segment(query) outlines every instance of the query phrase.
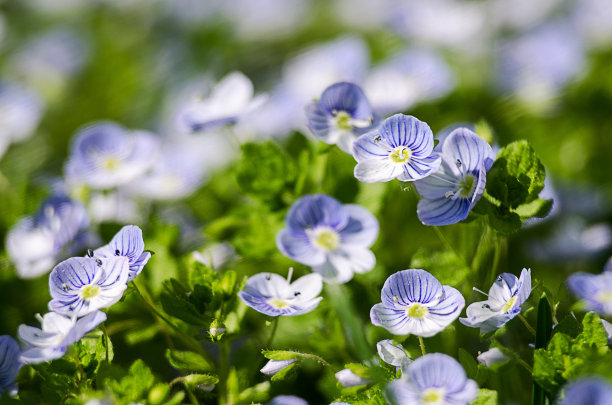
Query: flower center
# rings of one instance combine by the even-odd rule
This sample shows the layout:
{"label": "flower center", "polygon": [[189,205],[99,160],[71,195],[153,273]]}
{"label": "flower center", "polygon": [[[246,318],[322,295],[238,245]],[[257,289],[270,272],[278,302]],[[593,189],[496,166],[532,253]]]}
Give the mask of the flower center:
{"label": "flower center", "polygon": [[117,158],[110,156],[112,157],[107,157],[102,160],[102,167],[107,170],[116,170],[119,165],[119,161]]}
{"label": "flower center", "polygon": [[79,295],[84,299],[90,299],[96,297],[99,293],[101,288],[97,285],[86,285],[80,288]]}
{"label": "flower center", "polygon": [[405,146],[397,146],[389,155],[389,159],[394,163],[404,163],[410,160],[412,153],[412,151]]}
{"label": "flower center", "polygon": [[290,306],[290,304],[286,301],[282,299],[278,298],[272,298],[268,300],[267,299],[267,303],[276,309],[277,309],[281,310]]}
{"label": "flower center", "polygon": [[427,307],[420,303],[415,302],[409,305],[406,311],[407,316],[418,319],[422,318],[428,314],[428,310]]}
{"label": "flower center", "polygon": [[474,191],[476,184],[476,177],[471,174],[466,174],[461,181],[459,187],[459,191],[460,197],[466,198],[471,197]]}
{"label": "flower center", "polygon": [[335,249],[339,245],[340,239],[339,234],[330,228],[320,228],[313,231],[311,238],[312,243],[317,247],[323,250],[330,251]]}
{"label": "flower center", "polygon": [[612,291],[601,291],[596,294],[595,299],[597,301],[605,304],[609,304],[612,303]]}
{"label": "flower center", "polygon": [[505,313],[507,313],[514,305],[517,299],[517,297],[515,296],[511,298],[510,298],[502,308],[502,312]]}
{"label": "flower center", "polygon": [[347,112],[343,111],[338,111],[335,115],[337,127],[342,130],[351,130],[353,126],[352,123],[351,117]]}
{"label": "flower center", "polygon": [[422,392],[421,397],[421,403],[424,405],[435,405],[442,404],[444,399],[444,388],[435,388],[431,387],[433,388],[428,388]]}

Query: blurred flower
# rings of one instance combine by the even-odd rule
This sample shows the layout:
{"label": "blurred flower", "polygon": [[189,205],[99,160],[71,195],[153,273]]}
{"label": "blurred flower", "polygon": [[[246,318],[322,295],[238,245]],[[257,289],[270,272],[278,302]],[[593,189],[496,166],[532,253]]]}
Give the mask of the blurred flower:
{"label": "blurred flower", "polygon": [[7,82],[0,82],[0,159],[11,143],[23,141],[33,134],[41,118],[43,111],[43,104],[36,94],[16,84]]}
{"label": "blurred flower", "polygon": [[348,388],[368,384],[372,380],[364,378],[359,376],[354,373],[349,369],[344,369],[335,373],[335,376],[338,381],[343,387]]}
{"label": "blurred flower", "polygon": [[570,382],[564,389],[563,396],[559,402],[559,405],[608,405],[612,396],[612,386],[609,381],[599,376],[587,376]]}
{"label": "blurred flower", "polygon": [[17,375],[22,364],[20,360],[20,349],[18,344],[10,335],[2,335],[0,338],[0,398],[5,390],[11,393],[16,391],[16,385],[14,382]]}
{"label": "blurred flower", "polygon": [[493,165],[494,155],[489,144],[473,132],[466,128],[457,128],[443,142],[441,149],[442,162],[437,172],[415,182],[415,186],[419,194],[423,197],[418,203],[417,212],[419,218],[425,225],[449,225],[465,220],[484,192],[486,181],[486,171]]}
{"label": "blurred flower", "polygon": [[109,244],[99,248],[94,251],[94,256],[103,259],[111,258],[117,256],[128,258],[129,268],[127,282],[131,281],[139,275],[143,268],[151,257],[151,253],[143,250],[145,246],[142,235],[142,231],[137,225],[128,225],[121,228],[121,230],[114,236]]}
{"label": "blurred flower", "polygon": [[373,306],[370,312],[371,322],[376,326],[382,326],[394,335],[406,335],[410,334],[422,337],[431,337],[444,329],[456,319],[465,305],[465,300],[457,290],[449,286],[444,286],[433,276],[425,270],[417,269],[409,269],[400,271],[390,276],[385,282],[381,292],[381,302]]}
{"label": "blurred flower", "polygon": [[357,136],[365,133],[375,128],[378,120],[374,114],[366,97],[360,87],[351,83],[342,82],[331,85],[323,93],[320,100],[307,105],[306,110],[309,129],[322,141],[329,144],[337,144],[344,152],[351,153],[353,142]]}
{"label": "blurred flower", "polygon": [[269,360],[266,364],[260,371],[262,373],[268,376],[272,376],[289,366],[296,362],[296,359],[291,359],[287,360]]}
{"label": "blurred flower", "polygon": [[448,355],[440,353],[424,354],[402,370],[402,378],[391,382],[385,390],[385,397],[393,404],[407,404],[422,405],[439,404],[468,405],[477,397],[478,387],[476,382],[467,378],[466,374],[460,363]]}
{"label": "blurred flower", "polygon": [[403,360],[409,358],[409,357],[401,344],[393,344],[393,340],[387,339],[381,341],[377,343],[377,351],[380,357],[384,362],[397,367],[401,366]]}
{"label": "blurred flower", "polygon": [[415,104],[432,100],[442,97],[449,93],[455,87],[455,78],[453,73],[442,57],[432,50],[425,48],[415,48],[401,52],[388,61],[372,69],[365,81],[363,87],[375,111],[384,114],[393,113],[407,110]]}
{"label": "blurred flower", "polygon": [[490,367],[494,364],[503,363],[510,359],[509,357],[502,352],[499,348],[495,347],[478,355],[477,358],[478,362],[483,363],[486,367]]}
{"label": "blurred flower", "polygon": [[576,26],[578,31],[588,46],[604,50],[608,49],[612,41],[612,27],[610,23],[612,19],[612,8],[607,0],[581,0],[573,3],[573,9],[570,17],[574,26]]}
{"label": "blurred flower", "polygon": [[143,209],[132,196],[128,195],[125,189],[116,191],[94,191],[90,194],[88,204],[89,211],[92,222],[96,223],[109,222],[123,223],[140,222],[144,221]]}
{"label": "blurred flower", "polygon": [[521,312],[521,306],[527,299],[531,292],[531,273],[530,269],[523,269],[519,278],[510,273],[503,273],[499,275],[489,290],[488,299],[485,301],[476,302],[469,305],[466,311],[468,318],[460,318],[460,322],[469,327],[480,327],[480,333],[482,334],[496,330],[502,326]]}
{"label": "blurred flower", "polygon": [[313,271],[322,275],[325,281],[331,283],[345,283],[353,277],[353,273],[363,273],[373,269],[376,258],[369,249],[378,237],[379,225],[375,217],[363,207],[353,204],[343,205],[331,197],[321,194],[303,196],[294,203],[287,214],[285,221],[286,227],[277,234],[277,246],[284,255],[298,262],[312,267]]}
{"label": "blurred flower", "polygon": [[385,120],[379,128],[357,138],[353,145],[353,156],[358,162],[354,170],[354,174],[357,179],[365,183],[384,182],[397,178],[401,181],[414,181],[425,177],[436,171],[440,165],[441,159],[433,150],[434,146],[433,135],[428,125],[412,116],[397,114]]}
{"label": "blurred flower", "polygon": [[65,168],[65,172],[68,182],[72,184],[85,184],[94,189],[107,189],[126,184],[143,175],[155,161],[159,146],[159,142],[155,135],[145,131],[135,130],[127,130],[121,126],[112,122],[98,122],[87,126],[77,132],[71,146],[70,156]]}
{"label": "blurred flower", "polygon": [[106,320],[106,314],[100,311],[95,311],[77,320],[73,317],[64,316],[54,312],[48,313],[43,316],[36,315],[41,324],[41,329],[23,324],[19,326],[18,334],[21,341],[26,345],[24,350],[21,355],[21,359],[24,363],[31,364],[36,364],[60,358],[64,355],[70,345],[80,340],[83,336],[97,327],[98,325]]}
{"label": "blurred flower", "polygon": [[57,265],[50,274],[49,283],[50,292],[52,299],[49,303],[49,309],[60,314],[80,317],[102,308],[107,308],[120,300],[126,288],[129,271],[129,265],[128,258],[123,256],[114,256],[102,259],[87,257],[74,257],[66,260]]}
{"label": "blurred flower", "polygon": [[79,249],[79,240],[84,237],[89,222],[86,211],[83,205],[61,195],[55,195],[46,200],[35,217],[26,217],[22,219],[9,230],[6,241],[6,247],[8,255],[15,264],[18,275],[23,278],[32,278],[48,272],[60,258]]}
{"label": "blurred flower", "polygon": [[232,259],[237,256],[233,247],[227,242],[221,242],[209,246],[201,251],[196,251],[192,252],[192,257],[197,261],[214,270],[219,268]]}
{"label": "blurred flower", "polygon": [[263,104],[268,97],[265,95],[261,94],[254,97],[254,91],[252,83],[246,76],[239,72],[232,72],[219,81],[212,90],[208,97],[199,99],[192,100],[185,105],[183,110],[179,114],[179,119],[192,131],[199,131],[237,122],[241,117],[255,110]]}
{"label": "blurred flower", "polygon": [[570,275],[566,282],[568,287],[572,293],[582,300],[588,310],[604,315],[612,315],[612,272],[605,271],[599,274],[592,274],[580,272]]}
{"label": "blurred flower", "polygon": [[266,405],[308,405],[307,401],[295,396],[281,395],[273,398],[268,402],[267,401]]}
{"label": "blurred flower", "polygon": [[323,297],[317,297],[321,291],[322,287],[322,282],[321,277],[317,274],[310,274],[302,277],[290,284],[290,280],[285,279],[278,274],[266,273],[260,273],[251,277],[246,281],[245,288],[237,294],[245,304],[261,313],[271,316],[295,316],[307,313],[315,309]]}

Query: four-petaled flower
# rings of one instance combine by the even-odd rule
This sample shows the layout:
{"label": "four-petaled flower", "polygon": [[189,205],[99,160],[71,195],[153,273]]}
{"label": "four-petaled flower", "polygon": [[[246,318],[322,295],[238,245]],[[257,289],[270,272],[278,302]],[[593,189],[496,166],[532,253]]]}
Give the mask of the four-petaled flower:
{"label": "four-petaled flower", "polygon": [[478,387],[475,381],[468,379],[462,366],[453,358],[443,353],[432,353],[420,357],[413,362],[402,368],[402,378],[391,382],[385,390],[385,396],[390,403],[400,405],[408,404],[415,405],[466,405],[472,402],[477,396]]}
{"label": "four-petaled flower", "polygon": [[342,82],[329,86],[323,93],[319,100],[310,104],[306,107],[306,113],[309,128],[319,139],[329,144],[337,144],[344,152],[351,153],[353,143],[357,136],[361,135],[375,128],[378,123],[378,118],[374,113],[365,95],[359,86],[352,83]]}
{"label": "four-petaled flower", "polygon": [[370,312],[371,321],[374,325],[383,327],[395,335],[406,335],[411,334],[422,337],[430,337],[443,330],[458,317],[465,304],[463,296],[455,289],[449,286],[444,286],[432,275],[425,270],[417,269],[410,269],[400,271],[390,276],[385,282],[381,292],[381,302],[373,306]]}
{"label": "four-petaled flower", "polygon": [[396,114],[386,119],[379,128],[359,137],[353,144],[353,156],[358,162],[354,170],[354,174],[357,179],[365,183],[386,182],[396,178],[401,181],[413,181],[426,177],[437,170],[441,161],[439,155],[433,151],[434,143],[432,131],[427,124],[414,117],[401,114]]}
{"label": "four-petaled flower", "polygon": [[488,300],[473,303],[469,305],[466,311],[468,318],[460,318],[460,322],[469,327],[480,327],[481,334],[493,331],[502,326],[521,312],[521,306],[527,299],[531,292],[531,273],[530,269],[523,269],[519,278],[510,273],[501,273],[491,287],[488,294]]}
{"label": "four-petaled flower", "polygon": [[127,281],[129,270],[128,258],[123,256],[114,256],[106,258],[74,257],[61,262],[53,270],[49,279],[50,293],[53,299],[49,303],[49,309],[60,314],[79,317],[100,309],[108,307],[120,300],[127,286]]}
{"label": "four-petaled flower", "polygon": [[463,221],[481,197],[484,192],[486,181],[486,173],[492,165],[494,160],[494,154],[489,144],[473,132],[466,128],[457,128],[442,141],[441,154],[442,162],[437,171],[429,176],[415,182],[416,189],[423,198],[418,202],[417,213],[419,218],[425,225],[448,225]]}
{"label": "four-petaled flower", "polygon": [[96,328],[98,325],[106,320],[106,314],[100,311],[95,311],[77,320],[73,317],[67,317],[54,312],[47,313],[42,318],[39,314],[37,317],[41,324],[41,328],[38,328],[26,325],[20,325],[18,332],[20,340],[27,345],[21,355],[21,359],[24,363],[31,364],[36,364],[63,357],[69,346],[78,341],[86,334]]}
{"label": "four-petaled flower", "polygon": [[129,270],[127,282],[132,281],[141,271],[151,257],[151,253],[144,250],[144,243],[142,235],[142,231],[137,225],[127,225],[122,228],[113,238],[109,244],[99,248],[94,251],[94,256],[103,259],[117,256],[128,257]]}
{"label": "four-petaled flower", "polygon": [[280,231],[277,236],[277,245],[280,251],[288,257],[298,262],[312,267],[313,271],[321,274],[326,282],[335,283],[343,283],[348,281],[353,277],[353,273],[363,273],[372,269],[375,264],[375,257],[369,248],[377,238],[379,229],[378,221],[373,215],[361,206],[352,204],[343,205],[336,200],[326,195],[319,194],[305,196],[296,201],[290,209],[286,218],[286,228]]}
{"label": "four-petaled flower", "polygon": [[268,273],[260,273],[248,278],[244,289],[238,293],[239,296],[245,304],[261,313],[274,317],[279,315],[290,316],[294,316],[308,313],[317,307],[322,298],[318,296],[322,288],[322,278],[317,274],[309,274],[298,279],[292,283],[278,274]]}
{"label": "four-petaled flower", "polygon": [[10,335],[2,335],[0,338],[0,398],[5,390],[14,391],[15,386],[14,382],[22,363],[20,359],[20,349],[18,344]]}
{"label": "four-petaled flower", "polygon": [[612,315],[612,271],[607,270],[599,274],[592,274],[580,272],[570,275],[567,280],[567,284],[572,293],[582,299],[584,304],[588,310],[604,315]]}

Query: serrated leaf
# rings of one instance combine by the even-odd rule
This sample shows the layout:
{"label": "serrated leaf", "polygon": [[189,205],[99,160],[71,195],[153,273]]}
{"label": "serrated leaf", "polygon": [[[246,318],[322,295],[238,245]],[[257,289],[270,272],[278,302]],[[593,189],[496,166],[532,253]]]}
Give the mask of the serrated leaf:
{"label": "serrated leaf", "polygon": [[486,389],[479,389],[477,398],[470,405],[497,405],[498,403],[497,395],[497,391]]}
{"label": "serrated leaf", "polygon": [[208,363],[206,359],[199,354],[194,352],[173,350],[167,349],[165,353],[166,358],[173,367],[181,371],[194,372],[199,371],[201,372],[213,370],[214,366]]}
{"label": "serrated leaf", "polygon": [[[530,202],[537,198],[544,186],[545,174],[545,169],[538,157],[535,151],[526,140],[520,140],[507,145],[498,152],[496,161],[501,160],[505,161],[504,165],[508,174],[517,180],[527,191],[526,199],[522,202]],[[515,203],[520,199],[513,199],[514,207],[521,205]]]}

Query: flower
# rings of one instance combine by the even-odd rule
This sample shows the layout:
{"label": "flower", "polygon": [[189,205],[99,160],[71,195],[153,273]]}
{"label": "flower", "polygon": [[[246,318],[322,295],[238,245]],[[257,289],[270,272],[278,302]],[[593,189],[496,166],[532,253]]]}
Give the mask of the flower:
{"label": "flower", "polygon": [[258,95],[253,97],[254,90],[251,81],[243,74],[239,72],[231,72],[222,79],[216,84],[207,98],[203,99],[196,99],[188,103],[179,114],[179,119],[189,128],[193,131],[199,131],[237,122],[243,116],[259,108],[267,99],[267,95]]}
{"label": "flower", "polygon": [[103,259],[119,256],[128,258],[129,270],[127,282],[131,281],[136,278],[151,257],[151,253],[144,250],[144,243],[142,235],[142,231],[137,225],[128,225],[123,227],[113,238],[109,244],[99,248],[94,251],[94,256]]}
{"label": "flower", "polygon": [[49,303],[49,309],[60,314],[80,317],[99,309],[108,307],[119,301],[127,287],[127,281],[129,270],[128,258],[123,256],[115,256],[106,258],[74,257],[66,260],[57,265],[51,273],[49,280],[50,293],[53,299]]}
{"label": "flower", "polygon": [[357,136],[365,133],[375,128],[378,120],[361,88],[353,83],[341,82],[327,87],[319,100],[310,104],[306,108],[306,114],[308,121],[308,126],[315,136],[329,144],[337,144],[344,152],[351,153],[353,142]]}
{"label": "flower", "polygon": [[567,280],[567,284],[571,292],[583,300],[584,304],[589,311],[593,311],[599,314],[608,315],[612,315],[612,272],[605,271],[600,274],[592,274],[580,272],[570,275]]}
{"label": "flower", "polygon": [[402,345],[400,344],[393,344],[393,340],[387,339],[381,341],[377,343],[377,351],[380,357],[385,363],[398,367],[402,366],[402,361],[409,358]]}
{"label": "flower", "polygon": [[321,194],[305,196],[296,201],[290,209],[285,220],[286,227],[277,234],[277,246],[284,255],[298,262],[312,267],[313,271],[321,274],[326,282],[333,283],[343,283],[348,281],[353,277],[353,273],[363,273],[372,269],[375,264],[375,257],[369,248],[377,238],[379,229],[378,222],[374,216],[361,206],[352,204],[343,205],[331,197]]}
{"label": "flower", "polygon": [[493,165],[494,155],[492,149],[489,144],[473,132],[466,128],[457,128],[442,142],[441,153],[442,163],[436,172],[425,178],[415,182],[416,189],[423,198],[418,202],[417,213],[419,218],[425,225],[447,225],[456,223],[464,220],[483,194],[486,182],[486,171]]}
{"label": "flower", "polygon": [[14,383],[15,379],[22,364],[20,360],[20,349],[18,344],[10,335],[2,335],[0,338],[0,398],[4,390],[15,391],[16,387]]}
{"label": "flower", "polygon": [[478,362],[484,364],[485,366],[490,368],[492,365],[497,364],[503,363],[510,359],[507,355],[505,355],[499,348],[495,347],[478,355],[477,358]]}
{"label": "flower", "polygon": [[442,353],[434,353],[421,356],[402,370],[402,378],[391,382],[385,390],[385,396],[391,404],[430,405],[435,404],[444,405],[448,404],[459,405],[466,405],[472,402],[477,396],[478,387],[475,381],[467,378],[464,369],[454,358]]}
{"label": "flower", "polygon": [[606,405],[610,403],[610,399],[612,396],[612,386],[610,382],[598,376],[592,376],[588,377],[583,377],[580,379],[569,383],[564,389],[564,394],[563,398],[559,403],[559,405]]}
{"label": "flower", "polygon": [[47,313],[42,318],[39,314],[37,317],[41,324],[41,328],[37,328],[23,324],[19,326],[18,332],[20,340],[27,345],[21,355],[21,359],[24,363],[31,364],[36,364],[62,357],[65,353],[69,346],[81,339],[85,334],[93,330],[101,323],[106,320],[106,314],[100,311],[95,311],[77,320],[73,317],[67,317],[54,312]]}
{"label": "flower", "polygon": [[6,242],[7,252],[14,263],[19,276],[23,278],[32,278],[48,272],[61,257],[79,247],[78,244],[73,243],[83,236],[89,222],[85,207],[81,204],[61,195],[57,195],[49,198],[43,203],[36,216],[23,218],[8,231]]}
{"label": "flower", "polygon": [[527,299],[531,292],[531,269],[523,269],[519,278],[510,273],[501,273],[491,287],[489,291],[487,300],[473,303],[469,305],[466,311],[468,318],[460,318],[460,322],[465,325],[471,327],[480,327],[481,334],[493,331],[502,326],[521,312],[521,306]]}
{"label": "flower", "polygon": [[344,369],[335,373],[335,376],[339,383],[345,388],[349,388],[362,385],[368,384],[372,380],[364,378],[359,376],[349,369]]}
{"label": "flower", "polygon": [[98,122],[85,127],[76,134],[71,146],[70,156],[66,165],[65,172],[69,182],[78,184],[83,183],[94,189],[107,189],[126,184],[136,179],[145,173],[155,161],[155,157],[158,151],[158,141],[154,135],[148,132],[138,130],[130,131],[113,122]]}
{"label": "flower", "polygon": [[270,359],[266,364],[260,371],[262,373],[268,376],[272,376],[296,362],[296,359],[280,360],[274,360]]}
{"label": "flower", "polygon": [[5,151],[12,142],[16,142],[24,140],[32,135],[38,124],[42,115],[43,109],[42,103],[35,94],[16,84],[7,82],[0,82],[0,157],[2,157]]}
{"label": "flower", "polygon": [[434,144],[433,135],[428,125],[412,116],[397,114],[386,119],[379,128],[361,136],[353,144],[353,156],[358,162],[354,170],[354,174],[357,179],[365,183],[384,182],[397,178],[401,181],[412,181],[420,179],[429,175],[437,170],[441,161],[437,153],[433,152]]}
{"label": "flower", "polygon": [[425,270],[417,269],[410,269],[400,271],[390,276],[385,282],[381,292],[381,302],[373,306],[370,312],[371,322],[376,326],[382,326],[394,335],[404,335],[411,334],[422,337],[430,337],[443,330],[458,317],[465,304],[465,300],[457,290],[449,286],[444,286],[433,276]]}
{"label": "flower", "polygon": [[267,273],[260,273],[251,277],[246,281],[245,288],[237,294],[245,304],[261,313],[271,316],[277,316],[281,315],[290,316],[294,316],[304,314],[309,312],[316,308],[322,297],[317,297],[322,288],[322,282],[321,277],[317,274],[310,274],[302,277],[290,284],[290,280],[287,280],[277,274]]}
{"label": "flower", "polygon": [[285,395],[280,395],[273,398],[268,402],[267,401],[266,405],[309,405],[306,401],[301,398],[295,396]]}

